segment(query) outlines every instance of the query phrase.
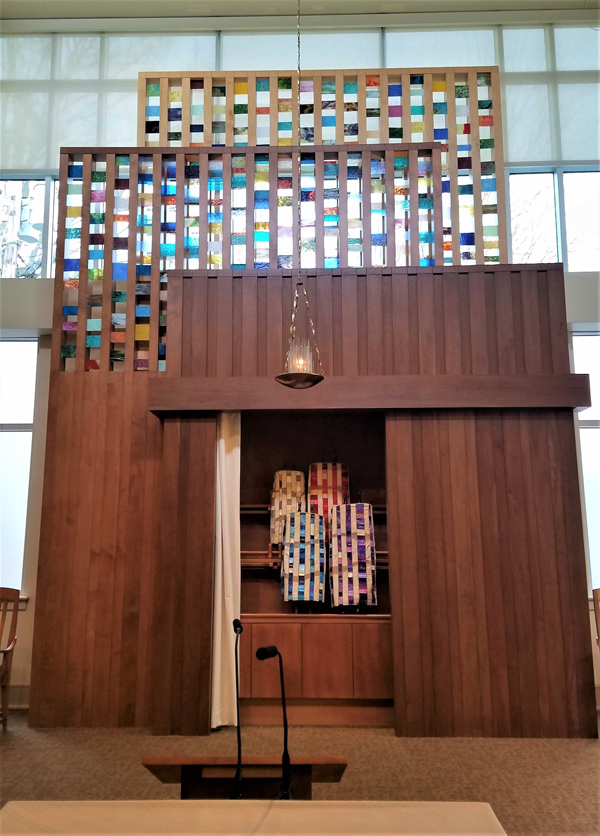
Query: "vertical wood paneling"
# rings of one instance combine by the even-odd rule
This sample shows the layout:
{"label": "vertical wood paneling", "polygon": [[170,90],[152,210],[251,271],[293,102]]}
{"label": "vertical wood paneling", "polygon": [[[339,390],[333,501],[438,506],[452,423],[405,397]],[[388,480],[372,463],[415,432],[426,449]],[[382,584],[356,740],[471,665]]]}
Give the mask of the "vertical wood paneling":
{"label": "vertical wood paneling", "polygon": [[[572,416],[568,410],[390,412],[386,419],[387,497],[397,731],[407,735],[591,736],[595,733],[585,575]],[[31,704],[32,725],[153,725],[155,731],[201,733],[208,729],[210,606],[201,604],[212,582],[215,417],[159,420],[147,412],[148,373],[52,373]],[[519,270],[452,269],[439,273],[414,268],[360,275],[358,270],[307,276],[307,285],[327,374],[424,374],[505,372],[564,367],[567,348],[559,268],[530,268],[524,284]],[[169,276],[169,357],[177,371],[177,354],[171,341],[180,321],[185,373],[196,376],[241,374],[253,376],[280,372],[286,347],[295,275],[245,273],[240,277],[205,270],[184,279],[181,272]],[[524,333],[532,317],[538,324],[538,339],[526,344]]]}
{"label": "vertical wood paneling", "polygon": [[[591,728],[594,711],[593,688],[585,696],[576,680],[578,670],[590,678],[587,611],[567,606],[576,572],[579,601],[585,597],[584,562],[565,555],[567,515],[562,509],[573,501],[566,487],[565,458],[559,467],[560,448],[572,443],[572,433],[563,432],[554,415],[571,419],[566,410],[478,411],[458,410],[449,417],[444,413],[389,413],[386,420],[387,496],[393,643],[396,684],[396,727],[403,734],[448,734],[474,736],[585,736]],[[428,693],[422,696],[421,712],[409,722],[407,712],[412,699],[427,683],[429,659],[433,659],[431,687],[435,703],[433,730],[428,720]],[[574,636],[575,621],[581,637],[580,646]],[[558,514],[552,509],[557,499],[562,508]],[[422,617],[422,609],[430,606],[427,619]]]}
{"label": "vertical wood paneling", "polygon": [[465,723],[463,703],[463,669],[461,657],[460,632],[460,603],[458,595],[453,511],[452,506],[452,475],[450,459],[450,439],[449,424],[452,417],[442,416],[439,420],[438,432],[440,456],[440,481],[443,521],[443,547],[446,565],[446,596],[448,619],[448,637],[451,668],[449,687],[452,699],[452,722],[451,733],[460,736],[465,734]]}
{"label": "vertical wood paneling", "polygon": [[477,626],[477,645],[481,712],[480,733],[484,736],[493,735],[493,717],[490,669],[494,662],[490,656],[486,607],[487,592],[485,586],[485,577],[483,569],[483,552],[480,522],[481,518],[478,489],[476,439],[474,414],[466,411],[465,420],[467,482],[469,499],[468,512],[470,530],[471,554],[474,594],[474,607]]}
{"label": "vertical wood paneling", "polygon": [[434,320],[434,306],[433,275],[430,269],[422,272],[419,276],[416,284],[418,313],[418,339],[419,373],[423,374],[432,375],[436,373],[435,335]]}
{"label": "vertical wood paneling", "polygon": [[532,607],[534,600],[531,585],[531,558],[525,509],[523,465],[520,441],[520,423],[518,412],[506,412],[502,418],[505,449],[504,461],[506,476],[508,519],[510,542],[512,580],[515,598],[515,610],[519,667],[519,704],[521,711],[521,733],[528,738],[540,735],[539,675],[538,665],[543,661],[537,657],[535,647],[535,622]]}
{"label": "vertical wood paneling", "polygon": [[563,481],[562,499],[563,503],[566,538],[569,545],[568,578],[561,585],[561,604],[570,615],[573,632],[573,663],[568,672],[570,676],[576,678],[578,695],[577,708],[579,719],[579,735],[585,737],[595,737],[597,733],[597,718],[594,701],[593,670],[589,663],[591,640],[587,602],[588,592],[585,561],[580,558],[583,551],[583,535],[578,474],[573,464],[576,454],[575,447],[574,416],[570,410],[556,410],[560,470]]}
{"label": "vertical wood paneling", "polygon": [[242,279],[242,297],[241,302],[243,314],[241,335],[242,361],[241,368],[243,376],[252,377],[257,375],[258,350],[257,339],[258,304],[257,293],[257,278],[253,276]]}
{"label": "vertical wood paneling", "polygon": [[514,323],[512,301],[512,283],[510,271],[501,270],[495,273],[494,289],[495,293],[495,310],[497,329],[498,372],[502,374],[509,374],[516,372],[514,341]]}
{"label": "vertical wood paneling", "polygon": [[507,562],[500,541],[500,516],[498,498],[498,488],[494,475],[494,454],[493,421],[486,412],[474,422],[477,471],[477,483],[482,554],[482,568],[484,576],[486,617],[488,632],[488,644],[490,660],[490,681],[492,701],[492,735],[497,736],[508,736],[511,730],[508,646],[506,620],[511,617],[507,610],[506,592],[503,587],[501,564]]}
{"label": "vertical wood paneling", "polygon": [[383,307],[383,278],[381,274],[373,274],[364,282],[365,290],[369,289],[366,294],[366,305],[367,319],[366,323],[367,347],[367,374],[384,374]]}
{"label": "vertical wood paneling", "polygon": [[429,486],[429,503],[427,508],[417,506],[417,511],[422,517],[423,541],[427,543],[427,551],[429,558],[428,586],[430,599],[431,649],[433,663],[432,686],[434,719],[433,723],[435,734],[451,735],[454,729],[453,716],[453,701],[449,631],[448,599],[446,591],[446,560],[444,548],[444,524],[439,433],[439,422],[427,411],[420,419],[422,447],[422,484]]}
{"label": "vertical wood paneling", "polygon": [[216,321],[216,343],[214,347],[216,352],[216,377],[227,377],[232,375],[233,343],[233,279],[230,273],[221,275],[214,283],[217,296]]}

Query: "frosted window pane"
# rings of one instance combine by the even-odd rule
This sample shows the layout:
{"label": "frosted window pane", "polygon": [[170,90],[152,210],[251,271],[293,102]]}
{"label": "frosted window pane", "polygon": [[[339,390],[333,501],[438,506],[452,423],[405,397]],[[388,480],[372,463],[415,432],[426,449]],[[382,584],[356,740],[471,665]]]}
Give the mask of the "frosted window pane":
{"label": "frosted window pane", "polygon": [[480,30],[458,31],[449,30],[447,31],[428,31],[386,32],[387,67],[421,68],[428,67],[477,66],[495,65],[495,55],[494,34],[492,30]]}
{"label": "frosted window pane", "polygon": [[42,246],[42,237],[44,221],[45,180],[0,180],[0,276],[4,278],[40,278],[43,257]]}
{"label": "frosted window pane", "polygon": [[[59,151],[60,147],[98,146],[97,126],[98,94],[65,91],[56,95],[57,119],[55,155],[55,164],[58,168]],[[134,120],[135,115],[131,115]]]}
{"label": "frosted window pane", "polygon": [[18,90],[7,90],[4,84],[2,92],[2,106],[0,110],[0,145],[2,152],[2,166],[4,170],[14,169],[19,170],[38,169],[47,166],[46,152],[47,131],[49,112],[49,93],[33,92]]}
{"label": "frosted window pane", "polygon": [[21,589],[25,530],[30,466],[32,432],[0,432],[0,460],[2,464],[0,471],[0,504],[2,511],[0,518],[0,585]]}
{"label": "frosted window pane", "polygon": [[600,269],[600,172],[577,172],[565,173],[564,178],[565,213],[567,240],[567,256],[568,270],[572,272],[594,271]]}
{"label": "frosted window pane", "polygon": [[262,35],[224,34],[222,40],[223,70],[264,70],[293,69],[297,66],[297,45],[296,34],[274,34]]}
{"label": "frosted window pane", "polygon": [[165,36],[126,36],[110,35],[108,39],[108,55],[107,78],[137,79],[138,72],[159,72],[194,70],[211,70],[215,68],[215,37],[211,35]]}
{"label": "frosted window pane", "polygon": [[558,84],[560,126],[562,145],[562,155],[564,160],[597,160],[600,156],[600,141],[599,130],[600,108],[600,84]]}
{"label": "frosted window pane", "polygon": [[580,440],[585,503],[592,589],[600,587],[600,515],[597,511],[600,507],[600,427],[580,428]]}
{"label": "frosted window pane", "polygon": [[306,69],[346,69],[350,64],[352,68],[371,68],[378,67],[380,63],[379,54],[379,32],[367,33],[313,34],[301,35],[301,68]]}
{"label": "frosted window pane", "polygon": [[0,341],[0,423],[14,423],[27,424],[33,422],[33,416],[37,355],[37,341],[5,341]]}
{"label": "frosted window pane", "polygon": [[512,242],[512,263],[545,263],[558,261],[557,252],[555,205],[554,198],[554,179],[552,173],[510,175],[510,207]]}
{"label": "frosted window pane", "polygon": [[503,31],[503,39],[505,58],[505,71],[510,72],[542,71],[546,70],[546,61],[544,31],[540,29],[508,29]]}
{"label": "frosted window pane", "polygon": [[547,161],[553,159],[551,144],[548,93],[547,85],[506,85],[506,130],[508,138],[508,147],[507,160],[514,162]]}
{"label": "frosted window pane", "polygon": [[5,36],[0,39],[0,75],[1,79],[14,80],[49,79],[51,74],[51,63],[52,41],[51,36],[34,37],[30,36]]}
{"label": "frosted window pane", "polygon": [[137,90],[135,84],[130,92],[115,92],[106,94],[106,122],[104,143],[108,146],[133,147],[137,145],[137,124],[136,120],[137,108]]}
{"label": "frosted window pane", "polygon": [[590,382],[592,406],[578,413],[579,417],[583,420],[600,420],[600,335],[574,335],[573,336],[573,349],[574,369],[575,373],[590,375]]}
{"label": "frosted window pane", "polygon": [[560,28],[555,30],[556,61],[558,70],[600,70],[600,30],[589,28]]}
{"label": "frosted window pane", "polygon": [[99,69],[100,55],[100,36],[63,36],[60,40],[60,56],[57,77],[63,79],[97,79],[100,75]]}

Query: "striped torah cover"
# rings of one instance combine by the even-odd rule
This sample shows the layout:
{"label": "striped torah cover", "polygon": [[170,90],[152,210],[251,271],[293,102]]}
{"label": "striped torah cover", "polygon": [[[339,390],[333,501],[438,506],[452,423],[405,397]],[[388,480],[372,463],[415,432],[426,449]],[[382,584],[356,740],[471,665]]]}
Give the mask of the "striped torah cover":
{"label": "striped torah cover", "polygon": [[346,464],[331,462],[320,462],[311,464],[309,470],[309,482],[308,491],[309,511],[323,516],[325,520],[326,534],[327,536],[329,521],[329,509],[337,505],[341,505],[350,502],[348,469]]}
{"label": "striped torah cover", "polygon": [[288,601],[324,601],[325,557],[324,518],[318,515],[303,513],[292,513],[286,517],[284,537],[281,575],[283,600]]}
{"label": "striped torah cover", "polygon": [[372,505],[359,503],[333,506],[330,515],[330,546],[329,559],[331,600],[332,606],[357,605],[361,603],[368,605],[377,605],[374,533]]}
{"label": "striped torah cover", "polygon": [[281,544],[283,540],[283,532],[286,516],[292,512],[306,512],[305,482],[304,473],[300,471],[286,470],[276,471],[274,476],[273,489],[271,493],[270,514],[270,544]]}

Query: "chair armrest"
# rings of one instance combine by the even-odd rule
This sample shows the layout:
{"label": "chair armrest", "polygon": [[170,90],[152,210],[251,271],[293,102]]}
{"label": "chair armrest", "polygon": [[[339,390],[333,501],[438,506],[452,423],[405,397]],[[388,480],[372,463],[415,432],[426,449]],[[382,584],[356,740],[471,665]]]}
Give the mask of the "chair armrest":
{"label": "chair armrest", "polygon": [[0,653],[7,653],[13,650],[16,644],[17,639],[15,638],[7,648],[0,648]]}

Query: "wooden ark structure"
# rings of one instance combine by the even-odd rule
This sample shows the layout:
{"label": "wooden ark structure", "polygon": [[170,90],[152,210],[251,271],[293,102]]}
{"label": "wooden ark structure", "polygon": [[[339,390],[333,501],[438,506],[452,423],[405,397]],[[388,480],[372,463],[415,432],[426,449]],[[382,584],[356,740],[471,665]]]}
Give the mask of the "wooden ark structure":
{"label": "wooden ark structure", "polygon": [[[292,722],[394,725],[397,734],[412,736],[592,737],[597,735],[573,409],[589,403],[588,377],[570,374],[562,269],[560,265],[507,265],[497,70],[486,68],[303,75],[300,118],[286,104],[298,94],[297,81],[276,74],[140,77],[140,140],[155,147],[63,150],[52,371],[30,714],[34,726],[150,725],[159,734],[209,733],[217,418],[219,411],[242,412],[242,707],[249,722],[277,722],[278,679],[253,656],[257,646],[277,642],[285,658]],[[352,492],[374,505],[380,603],[373,613],[294,613],[282,599],[268,543],[268,491],[273,472],[287,464],[302,469],[325,454],[349,463]],[[316,325],[326,379],[312,391],[290,391],[275,383],[285,355],[295,280],[305,281]],[[299,119],[304,129],[300,150],[285,141]],[[302,264],[293,245],[300,233]],[[293,209],[302,203],[300,231]]]}

